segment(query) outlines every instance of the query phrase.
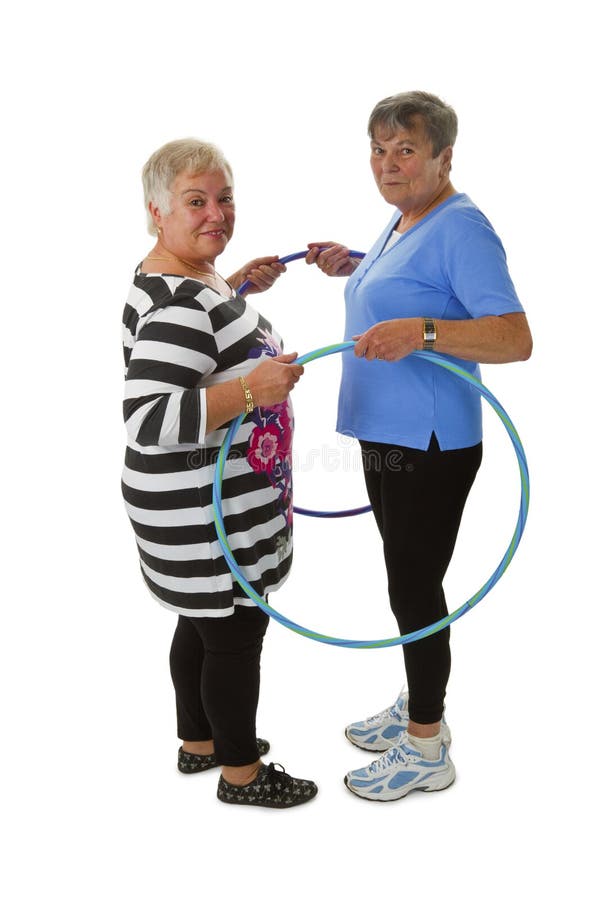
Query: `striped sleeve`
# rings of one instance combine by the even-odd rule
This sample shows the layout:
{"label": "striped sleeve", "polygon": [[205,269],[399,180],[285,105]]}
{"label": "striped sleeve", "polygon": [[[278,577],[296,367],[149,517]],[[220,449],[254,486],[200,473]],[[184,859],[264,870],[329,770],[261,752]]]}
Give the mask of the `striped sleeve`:
{"label": "striped sleeve", "polygon": [[142,320],[130,353],[127,369],[123,412],[129,438],[141,446],[173,447],[182,444],[204,444],[206,431],[206,389],[198,386],[201,379],[214,371],[217,365],[218,352],[209,316],[195,298],[192,304],[173,304],[154,311]]}

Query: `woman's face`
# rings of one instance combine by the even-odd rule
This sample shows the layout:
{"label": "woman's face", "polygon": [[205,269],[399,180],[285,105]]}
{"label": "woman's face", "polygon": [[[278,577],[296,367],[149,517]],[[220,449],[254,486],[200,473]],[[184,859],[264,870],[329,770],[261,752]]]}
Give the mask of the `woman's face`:
{"label": "woman's face", "polygon": [[188,260],[203,261],[213,264],[216,257],[222,253],[233,233],[235,218],[235,210],[231,177],[224,170],[197,173],[183,172],[176,176],[171,186],[171,212],[165,216],[155,207],[151,205],[150,210],[155,222],[161,229],[161,241],[166,248],[176,255]]}
{"label": "woman's face", "polygon": [[427,206],[448,180],[452,151],[451,147],[445,148],[436,158],[432,158],[432,147],[431,142],[425,131],[422,121],[419,117],[410,130],[400,128],[393,136],[378,129],[371,143],[371,167],[378,187],[385,200],[399,208],[403,213],[418,212]]}

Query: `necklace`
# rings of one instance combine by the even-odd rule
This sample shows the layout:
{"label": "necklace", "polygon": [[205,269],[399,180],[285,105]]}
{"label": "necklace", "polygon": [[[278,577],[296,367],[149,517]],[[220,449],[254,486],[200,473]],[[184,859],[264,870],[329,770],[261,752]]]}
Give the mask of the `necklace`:
{"label": "necklace", "polygon": [[[170,251],[167,251],[171,253],[171,257],[165,257],[150,255],[146,256],[146,259],[150,260],[171,261],[174,259],[187,268],[199,274],[207,276],[213,279],[218,286],[219,280],[225,284],[229,292],[229,298],[234,294],[234,290],[231,284],[225,279],[217,273],[201,269],[178,257]],[[219,290],[217,286],[216,290],[224,296],[228,296]]]}
{"label": "necklace", "polygon": [[171,261],[174,259],[191,270],[201,274],[207,275],[214,278],[219,277],[216,272],[212,272],[198,268],[173,254],[171,257],[149,256],[145,258],[150,260]]}

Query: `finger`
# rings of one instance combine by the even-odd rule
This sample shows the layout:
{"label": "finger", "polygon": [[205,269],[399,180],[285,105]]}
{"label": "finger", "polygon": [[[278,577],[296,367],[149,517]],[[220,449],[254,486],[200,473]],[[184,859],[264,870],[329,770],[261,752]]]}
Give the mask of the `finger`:
{"label": "finger", "polygon": [[286,364],[292,363],[298,356],[298,352],[294,352],[287,354],[281,354],[271,359],[276,362]]}
{"label": "finger", "polygon": [[354,348],[354,352],[355,356],[360,358],[364,356],[367,349],[367,342],[363,337],[358,340]]}
{"label": "finger", "polygon": [[249,264],[252,268],[258,268],[259,266],[266,265],[277,262],[279,259],[279,255],[274,255],[257,258],[252,260]]}

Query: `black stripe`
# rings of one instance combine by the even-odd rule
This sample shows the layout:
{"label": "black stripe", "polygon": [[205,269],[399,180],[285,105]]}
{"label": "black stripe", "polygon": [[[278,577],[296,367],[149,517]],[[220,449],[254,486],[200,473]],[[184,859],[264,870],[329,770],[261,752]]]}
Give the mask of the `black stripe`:
{"label": "black stripe", "polygon": [[158,308],[167,305],[173,298],[173,293],[163,278],[153,276],[148,278],[144,273],[138,273],[134,279],[134,285],[140,289],[152,300],[153,308]]}
{"label": "black stripe", "polygon": [[139,319],[139,315],[136,309],[126,301],[123,312],[122,319],[122,324],[128,328],[132,335],[135,335]]}
{"label": "black stripe", "polygon": [[[140,556],[149,567],[155,571],[168,576],[187,578],[194,577],[205,577],[224,574],[229,571],[226,560],[222,556],[217,559],[167,560],[156,557],[138,547]],[[259,562],[262,556],[269,555],[274,552],[277,535],[257,542],[248,548],[237,548],[234,553],[237,564],[243,567],[255,565]],[[280,534],[285,535],[287,530],[283,528]]]}
{"label": "black stripe", "polygon": [[[147,584],[154,594],[164,601],[174,606],[180,607],[191,610],[204,609],[229,609],[233,603],[233,591],[221,592],[217,594],[207,593],[206,594],[177,592],[155,584],[142,568],[143,576]],[[264,572],[259,580],[250,582],[251,587],[262,597],[270,585],[276,584],[289,572],[291,565],[291,553],[280,565]]]}
{"label": "black stripe", "polygon": [[270,502],[262,506],[246,510],[240,513],[224,516],[223,520],[226,533],[232,534],[238,531],[245,532],[256,526],[263,525],[270,522],[273,518],[277,511],[273,502]]}
{"label": "black stripe", "polygon": [[132,348],[123,345],[123,349],[125,364],[125,368],[127,369],[130,359],[132,351]]}
{"label": "black stripe", "polygon": [[138,537],[152,542],[172,546],[218,540],[213,522],[207,525],[199,525],[168,527],[146,525],[136,522],[130,518],[133,529]]}
{"label": "black stripe", "polygon": [[124,421],[127,422],[131,415],[138,409],[146,404],[163,396],[162,394],[150,394],[144,396],[126,399],[123,402],[123,413]]}
{"label": "black stripe", "polygon": [[137,432],[136,438],[136,442],[143,446],[154,446],[158,445],[168,401],[168,397],[162,397],[145,416]]}
{"label": "black stripe", "polygon": [[204,609],[216,610],[220,609],[227,610],[233,605],[233,590],[216,593],[199,594],[176,592],[155,584],[142,569],[142,573],[147,585],[154,594],[165,602],[177,607],[189,610]]}
{"label": "black stripe", "polygon": [[143,326],[138,336],[137,340],[155,341],[172,344],[179,347],[183,347],[203,354],[215,361],[218,356],[217,346],[213,335],[198,329],[167,322],[152,320]]}
{"label": "black stripe", "polygon": [[195,487],[169,491],[146,491],[133,488],[122,482],[122,494],[125,501],[140,509],[154,510],[187,509],[200,506],[198,488]]}
{"label": "black stripe", "polygon": [[[127,446],[125,453],[125,465],[132,470],[149,474],[165,474],[193,470],[216,464],[220,447],[198,447],[192,450],[170,452],[162,454],[146,454]],[[245,457],[247,448],[246,441],[233,446],[228,455],[228,459],[239,459]]]}
{"label": "black stripe", "polygon": [[131,361],[128,370],[127,377],[128,381],[139,379],[150,380],[189,389],[197,386],[199,374],[197,370],[171,363],[148,359],[137,359]]}
{"label": "black stripe", "polygon": [[217,335],[220,330],[241,318],[246,313],[246,302],[241,296],[236,294],[233,298],[218,304],[207,311],[214,334]]}
{"label": "black stripe", "polygon": [[200,421],[200,394],[198,389],[191,391],[186,391],[181,398],[180,409],[179,435],[178,437],[179,443],[197,443],[199,437]]}

